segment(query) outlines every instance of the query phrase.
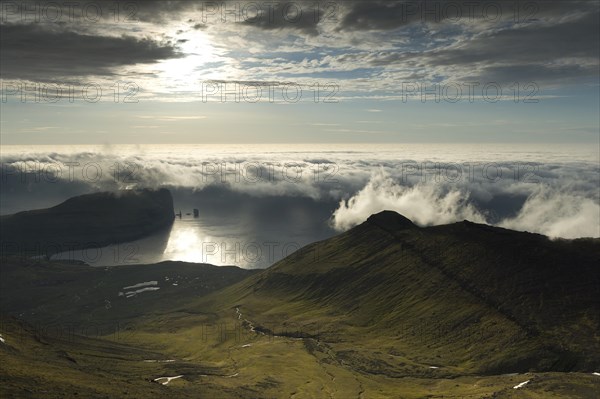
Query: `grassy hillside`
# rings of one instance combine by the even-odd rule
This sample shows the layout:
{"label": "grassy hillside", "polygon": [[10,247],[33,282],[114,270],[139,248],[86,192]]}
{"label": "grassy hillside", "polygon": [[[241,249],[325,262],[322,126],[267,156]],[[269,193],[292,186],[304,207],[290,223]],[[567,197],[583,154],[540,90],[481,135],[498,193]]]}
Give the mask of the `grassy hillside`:
{"label": "grassy hillside", "polygon": [[[31,393],[30,397],[45,397],[38,385],[68,396],[80,391],[88,397],[331,398],[597,398],[600,386],[600,341],[600,239],[559,240],[467,222],[421,229],[397,213],[384,212],[343,234],[306,247],[264,271],[252,272],[239,269],[177,263],[95,269],[80,265],[13,260],[1,268],[0,310],[20,319],[9,323],[29,322],[29,344],[8,353],[10,361],[0,367],[1,393]],[[65,347],[64,325],[70,322],[78,328]],[[56,373],[49,376],[38,359],[48,359]],[[165,386],[151,381],[160,376],[178,377]],[[128,291],[158,287],[128,297]],[[30,378],[38,382],[33,393]],[[37,345],[36,336],[47,344]],[[93,377],[80,377],[80,371]]]}
{"label": "grassy hillside", "polygon": [[174,397],[181,398],[234,398],[234,396],[224,393],[221,388],[210,383],[206,383],[200,388],[191,386],[185,380],[175,380],[164,386],[159,378],[176,376],[175,370],[185,369],[187,373],[194,372],[198,375],[214,372],[213,368],[199,364],[191,364],[185,360],[165,358],[163,354],[127,343],[118,337],[100,339],[78,335],[59,336],[53,335],[42,335],[36,327],[11,317],[2,316],[0,327],[3,342],[0,342],[0,397],[5,398],[43,398],[47,399],[70,398],[134,398],[138,399]]}
{"label": "grassy hillside", "polygon": [[[332,397],[421,397],[440,393],[447,397],[595,397],[600,381],[592,372],[600,368],[599,274],[600,242],[592,239],[552,241],[541,235],[517,232],[468,222],[420,229],[398,214],[386,212],[372,217],[365,223],[339,236],[309,246],[260,273],[184,307],[179,314],[164,317],[184,336],[193,333],[193,318],[180,315],[200,310],[217,314],[220,320],[252,332],[232,342],[236,344],[250,343],[253,349],[236,350],[232,361],[246,377],[243,385],[259,383],[266,374],[279,382],[270,391],[274,397],[286,387],[295,387],[296,397],[321,397],[316,393],[326,389]],[[540,373],[516,394],[511,385],[514,379],[524,379],[523,373]],[[198,352],[173,341],[173,350],[192,355]],[[222,353],[216,343],[209,357]],[[466,388],[474,381],[478,381],[476,389]]]}
{"label": "grassy hillside", "polygon": [[128,190],[115,193],[95,193],[72,198],[52,208],[21,212],[0,217],[1,250],[3,255],[12,254],[32,254],[44,256],[59,252],[75,249],[101,247],[111,244],[131,241],[169,227],[174,219],[173,200],[170,192],[165,189],[155,190]]}
{"label": "grassy hillside", "polygon": [[233,267],[170,261],[147,265],[134,265],[100,268],[74,263],[33,260],[25,261],[19,258],[8,258],[0,269],[0,302],[2,312],[18,317],[35,325],[44,325],[50,332],[60,326],[66,332],[67,326],[97,332],[111,332],[120,325],[121,330],[132,321],[155,313],[168,312],[180,305],[237,282],[257,272]]}
{"label": "grassy hillside", "polygon": [[[176,262],[163,262],[159,264],[94,268],[86,265],[35,260],[26,261],[19,257],[6,259],[0,271],[0,355],[0,397],[15,398],[162,398],[171,395],[182,398],[233,398],[237,396],[225,394],[220,387],[205,382],[200,390],[186,382],[195,375],[198,380],[204,375],[225,375],[230,371],[217,365],[191,362],[181,357],[176,357],[164,350],[161,340],[156,340],[151,344],[144,344],[138,338],[157,328],[173,332],[168,325],[161,323],[161,314],[173,314],[173,309],[189,301],[239,281],[256,272],[238,268]],[[160,385],[165,380],[153,381],[158,378],[177,376],[184,371],[187,380],[173,380],[168,385]],[[206,341],[209,333],[219,332],[216,328],[204,328],[205,333],[195,338],[199,343]],[[153,288],[133,295],[131,293],[145,288]]]}
{"label": "grassy hillside", "polygon": [[[366,372],[380,373],[392,376],[422,374],[425,365],[442,366],[449,372],[506,373],[529,371],[589,371],[600,367],[600,268],[600,244],[598,240],[552,241],[541,235],[523,233],[466,222],[427,228],[418,228],[401,216],[389,212],[373,216],[367,222],[337,237],[310,246],[278,263],[269,269],[215,295],[212,303],[226,304],[222,309],[239,305],[255,323],[271,330],[283,328],[280,321],[315,329],[318,324],[320,339],[337,343],[343,360]],[[366,347],[358,348],[354,344],[358,339]]]}

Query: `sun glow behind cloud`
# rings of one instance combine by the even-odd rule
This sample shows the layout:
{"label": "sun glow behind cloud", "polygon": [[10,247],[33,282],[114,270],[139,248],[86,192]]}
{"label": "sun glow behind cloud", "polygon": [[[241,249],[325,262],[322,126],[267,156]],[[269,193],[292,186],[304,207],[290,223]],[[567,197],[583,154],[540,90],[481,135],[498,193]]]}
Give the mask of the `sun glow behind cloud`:
{"label": "sun glow behind cloud", "polygon": [[186,54],[185,58],[173,59],[160,62],[157,67],[165,72],[161,77],[174,78],[186,78],[186,76],[194,72],[202,71],[202,67],[209,63],[217,62],[221,59],[218,55],[216,50],[207,34],[201,31],[194,31],[183,35],[179,46],[182,53]]}
{"label": "sun glow behind cloud", "polygon": [[167,35],[178,38],[177,48],[182,57],[161,60],[157,63],[145,66],[145,71],[154,76],[145,83],[149,91],[159,92],[172,95],[176,93],[184,95],[180,100],[190,100],[186,98],[184,93],[198,93],[198,98],[192,97],[199,100],[202,81],[214,79],[225,79],[231,76],[227,61],[222,57],[222,51],[215,47],[210,35],[200,30],[190,30],[182,33],[181,26],[174,26]]}
{"label": "sun glow behind cloud", "polygon": [[[270,22],[249,23],[229,14],[226,23],[218,13],[206,19],[199,2],[139,2],[135,20],[116,22],[109,11],[99,21],[69,20],[63,24],[22,22],[18,12],[2,23],[2,83],[75,85],[79,88],[91,83],[101,86],[105,93],[101,102],[90,105],[79,97],[73,105],[64,99],[57,103],[22,103],[19,93],[9,95],[2,121],[3,144],[82,143],[168,143],[231,142],[328,142],[351,141],[407,142],[411,141],[520,142],[576,141],[598,143],[598,67],[597,2],[541,3],[538,18],[516,23],[510,10],[514,2],[497,2],[506,9],[501,20],[470,19],[423,21],[417,15],[403,19],[401,2],[375,1],[339,2],[334,18],[314,19],[314,2],[298,1],[306,17],[296,24],[279,17]],[[298,84],[305,90],[299,105],[284,102],[279,90],[274,105],[264,106],[269,96],[264,90],[259,103],[221,107],[222,95],[215,94],[203,105],[203,83],[207,81],[218,81],[222,84]],[[202,125],[182,122],[163,131],[152,126],[144,136],[128,126],[145,126],[131,120],[141,112],[128,104],[112,104],[115,84],[131,82],[137,86],[135,101],[151,113],[185,116],[200,112],[207,117]],[[401,87],[407,82],[431,89],[432,84],[449,85],[450,89],[466,81],[480,82],[472,104],[465,90],[458,105],[446,99],[436,103],[430,95],[426,105],[418,94],[407,98]],[[336,104],[313,103],[313,83],[337,85]],[[482,95],[486,82],[497,82],[504,91],[496,103],[488,103]],[[537,84],[536,103],[524,103],[530,82]],[[514,103],[513,83],[520,83],[520,102]],[[67,118],[57,110],[66,106],[78,109]],[[503,126],[492,121],[508,120]]]}

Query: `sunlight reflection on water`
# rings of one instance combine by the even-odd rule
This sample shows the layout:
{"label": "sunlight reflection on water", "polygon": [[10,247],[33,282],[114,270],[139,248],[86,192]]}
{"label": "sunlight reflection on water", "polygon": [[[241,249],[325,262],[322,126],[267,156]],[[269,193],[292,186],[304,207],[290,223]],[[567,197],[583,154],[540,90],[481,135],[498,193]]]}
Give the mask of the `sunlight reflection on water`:
{"label": "sunlight reflection on water", "polygon": [[245,268],[265,268],[286,255],[291,253],[300,248],[301,244],[296,242],[280,242],[265,240],[247,235],[241,236],[244,232],[233,225],[215,226],[209,226],[202,219],[183,216],[181,220],[177,217],[171,228],[148,237],[127,243],[112,245],[105,247],[63,252],[52,256],[52,260],[78,260],[97,267],[140,264],[148,264],[166,261],[181,261],[195,263],[208,263],[219,266],[228,265],[233,265]]}

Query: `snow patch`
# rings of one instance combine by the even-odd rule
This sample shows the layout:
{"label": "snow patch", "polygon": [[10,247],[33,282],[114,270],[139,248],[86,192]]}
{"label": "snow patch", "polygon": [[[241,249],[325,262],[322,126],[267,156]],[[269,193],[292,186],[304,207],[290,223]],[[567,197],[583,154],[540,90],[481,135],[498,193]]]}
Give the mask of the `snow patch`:
{"label": "snow patch", "polygon": [[2,335],[0,333],[0,342],[2,343],[6,343],[6,342]]}
{"label": "snow patch", "polygon": [[[159,377],[153,380],[153,381],[161,383],[162,385],[166,385],[172,380],[177,379],[183,377],[183,375],[177,375],[179,376],[169,377]],[[161,380],[166,380],[163,382],[159,381]]]}
{"label": "snow patch", "polygon": [[529,380],[525,381],[521,383],[520,383],[513,387],[513,389],[519,389],[523,387],[529,383],[531,381]]}
{"label": "snow patch", "polygon": [[592,374],[596,376],[600,376],[600,373],[598,372],[593,372]]}
{"label": "snow patch", "polygon": [[140,283],[130,286],[123,287],[124,290],[127,290],[139,288],[149,286],[156,286],[158,283],[158,281],[150,281],[146,282]]}
{"label": "snow patch", "polygon": [[142,288],[138,290],[135,291],[125,292],[126,298],[129,298],[143,292],[150,291],[155,291],[160,289],[160,287],[145,287],[147,288]]}

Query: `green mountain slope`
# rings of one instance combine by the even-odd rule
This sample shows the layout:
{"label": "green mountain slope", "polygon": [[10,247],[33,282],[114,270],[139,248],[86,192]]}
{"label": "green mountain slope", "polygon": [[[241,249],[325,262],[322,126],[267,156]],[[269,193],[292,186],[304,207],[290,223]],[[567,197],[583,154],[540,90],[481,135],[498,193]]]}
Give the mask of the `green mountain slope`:
{"label": "green mountain slope", "polygon": [[91,267],[83,264],[36,260],[25,261],[20,258],[7,258],[0,269],[0,311],[54,331],[58,328],[62,331],[90,331],[100,335],[111,334],[116,329],[122,329],[134,320],[157,313],[168,312],[194,299],[240,281],[257,272],[230,266],[218,266],[169,261],[156,264],[119,266],[103,268]]}
{"label": "green mountain slope", "polygon": [[259,330],[298,336],[318,336],[319,341],[332,344],[336,359],[366,373],[394,376],[430,374],[429,366],[439,367],[438,372],[452,374],[477,373],[491,374],[536,371],[592,371],[600,367],[600,240],[553,241],[541,235],[518,232],[467,222],[419,229],[407,219],[393,212],[386,212],[373,216],[361,225],[339,236],[309,246],[260,273],[209,297],[212,303],[201,302],[198,306],[215,306],[226,312],[237,306]]}
{"label": "green mountain slope", "polygon": [[[200,379],[207,375],[227,375],[230,371],[227,366],[197,361],[191,362],[168,351],[169,341],[161,337],[148,342],[145,337],[152,337],[155,330],[167,329],[174,337],[178,333],[162,320],[162,314],[174,315],[174,310],[192,300],[239,281],[256,272],[245,269],[179,262],[164,262],[157,264],[96,268],[81,264],[27,260],[20,257],[4,258],[0,276],[0,398],[160,398],[169,397],[188,398],[236,398],[236,394],[228,394],[219,386]],[[161,385],[165,380],[153,381],[162,377],[174,377],[185,373],[185,379],[175,379],[167,385]],[[203,382],[200,389],[189,381]]]}
{"label": "green mountain slope", "polygon": [[[94,269],[83,265],[7,258],[0,270],[0,313],[8,314],[0,329],[8,344],[0,348],[7,362],[0,362],[0,394],[22,397],[72,397],[76,391],[86,397],[329,398],[532,398],[596,398],[600,385],[600,341],[600,261],[600,239],[550,240],[546,237],[466,222],[421,228],[395,212],[382,212],[343,234],[308,246],[261,272],[176,262]],[[25,325],[21,347],[16,346],[15,322]],[[154,378],[180,376],[166,385],[158,385]]]}
{"label": "green mountain slope", "polygon": [[[236,398],[223,391],[221,387],[205,382],[199,390],[188,382],[193,374],[198,376],[219,372],[213,368],[197,364],[192,364],[182,359],[171,359],[154,350],[139,347],[120,336],[105,337],[100,339],[78,335],[64,335],[60,336],[40,334],[40,330],[34,326],[13,318],[2,315],[0,319],[0,333],[3,337],[0,346],[0,397],[5,398],[43,398],[47,399],[72,398],[130,398],[134,399],[176,397],[181,398]],[[166,385],[161,384],[166,380],[159,378],[176,376],[182,369],[186,371],[188,381],[177,379]]]}

